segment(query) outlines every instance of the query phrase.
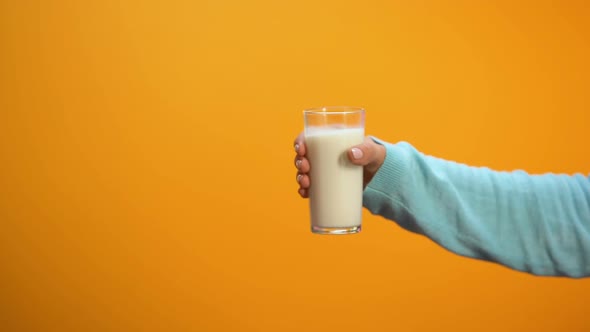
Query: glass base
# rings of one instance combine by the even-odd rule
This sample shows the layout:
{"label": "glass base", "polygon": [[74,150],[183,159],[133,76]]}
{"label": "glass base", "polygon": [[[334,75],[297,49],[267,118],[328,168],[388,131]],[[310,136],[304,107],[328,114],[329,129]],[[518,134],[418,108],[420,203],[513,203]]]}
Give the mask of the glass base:
{"label": "glass base", "polygon": [[356,226],[344,227],[323,227],[312,225],[311,227],[311,231],[316,234],[333,235],[342,235],[359,233],[361,230],[361,225]]}

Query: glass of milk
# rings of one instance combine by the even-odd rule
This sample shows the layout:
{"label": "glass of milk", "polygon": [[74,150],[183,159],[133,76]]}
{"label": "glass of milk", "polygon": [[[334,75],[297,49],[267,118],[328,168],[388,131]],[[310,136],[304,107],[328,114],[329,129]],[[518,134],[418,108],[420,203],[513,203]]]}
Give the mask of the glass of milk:
{"label": "glass of milk", "polygon": [[311,183],[309,190],[309,195],[311,222],[311,229],[313,233],[324,234],[351,234],[361,232],[361,226],[363,181],[363,171],[362,166],[353,165],[349,160],[347,154],[348,149],[363,142],[364,138],[365,110],[357,107],[337,106],[335,107],[323,107],[304,110],[304,131],[307,150],[306,154],[310,164],[310,170],[309,174]]}

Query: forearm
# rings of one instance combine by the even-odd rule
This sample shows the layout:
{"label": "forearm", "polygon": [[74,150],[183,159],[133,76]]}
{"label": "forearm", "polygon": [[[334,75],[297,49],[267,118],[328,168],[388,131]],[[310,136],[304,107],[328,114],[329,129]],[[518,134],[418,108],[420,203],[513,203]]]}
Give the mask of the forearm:
{"label": "forearm", "polygon": [[460,255],[497,262],[515,269],[541,275],[565,275],[578,277],[590,275],[590,180],[580,175],[529,175],[524,172],[498,172],[485,168],[476,168],[423,155],[406,143],[391,144],[380,143],[386,145],[387,153],[385,162],[366,189],[364,195],[364,204],[370,211],[395,221],[408,230],[425,235],[446,248]]}

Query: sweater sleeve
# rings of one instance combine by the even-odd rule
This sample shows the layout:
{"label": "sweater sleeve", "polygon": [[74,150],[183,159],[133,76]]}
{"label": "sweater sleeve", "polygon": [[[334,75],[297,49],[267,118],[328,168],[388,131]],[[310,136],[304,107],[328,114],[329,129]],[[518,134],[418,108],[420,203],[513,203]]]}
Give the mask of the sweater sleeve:
{"label": "sweater sleeve", "polygon": [[363,205],[373,213],[394,221],[407,230],[424,235],[445,248],[459,255],[495,262],[517,270],[540,275],[579,277],[590,276],[590,179],[580,174],[572,175],[552,174],[530,175],[523,171],[500,172],[481,167],[473,167],[424,155],[407,143],[390,144],[374,138],[376,142],[385,146],[387,154],[383,165],[364,191]]}

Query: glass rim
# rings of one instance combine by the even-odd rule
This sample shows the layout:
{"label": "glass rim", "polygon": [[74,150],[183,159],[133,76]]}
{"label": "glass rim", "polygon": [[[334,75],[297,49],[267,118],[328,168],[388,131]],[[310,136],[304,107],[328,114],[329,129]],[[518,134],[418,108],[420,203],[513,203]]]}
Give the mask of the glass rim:
{"label": "glass rim", "polygon": [[343,114],[364,113],[365,109],[361,107],[351,106],[324,106],[322,107],[318,107],[310,108],[303,110],[304,114]]}

